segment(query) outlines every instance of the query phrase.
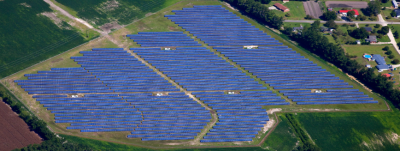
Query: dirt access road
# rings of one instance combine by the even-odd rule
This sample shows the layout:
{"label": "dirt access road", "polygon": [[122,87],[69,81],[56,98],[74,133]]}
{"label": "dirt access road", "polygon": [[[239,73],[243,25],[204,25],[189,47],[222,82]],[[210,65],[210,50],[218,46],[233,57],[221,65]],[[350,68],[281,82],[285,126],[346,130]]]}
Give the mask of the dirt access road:
{"label": "dirt access road", "polygon": [[28,126],[16,113],[12,111],[10,107],[4,103],[5,102],[0,101],[0,127],[1,125],[0,134],[0,150],[3,151],[10,151],[14,149],[25,147],[29,145],[30,144],[38,144],[42,142],[42,140],[35,132],[31,131],[30,130]]}
{"label": "dirt access road", "polygon": [[103,35],[107,35],[107,32],[99,31],[101,30],[96,29],[88,23],[85,21],[79,18],[77,18],[73,16],[66,11],[56,5],[50,0],[42,0],[45,2],[49,4],[50,6],[51,7],[59,11],[65,16],[71,19],[79,22],[91,29],[92,29],[102,34]]}

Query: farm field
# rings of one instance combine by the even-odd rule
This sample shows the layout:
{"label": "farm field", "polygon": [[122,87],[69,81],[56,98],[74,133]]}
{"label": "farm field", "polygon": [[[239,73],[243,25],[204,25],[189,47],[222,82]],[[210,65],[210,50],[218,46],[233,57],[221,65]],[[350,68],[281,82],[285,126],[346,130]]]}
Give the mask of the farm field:
{"label": "farm field", "polygon": [[20,118],[19,118],[17,114],[11,110],[11,108],[2,101],[0,101],[0,124],[1,126],[0,133],[2,137],[0,139],[0,149],[4,151],[9,151],[14,149],[21,148],[27,146],[31,144],[38,144],[42,142],[40,137],[34,132],[30,130],[28,125]]}
{"label": "farm field", "polygon": [[[164,15],[170,14],[170,10],[180,9],[183,7],[190,7],[193,5],[218,5],[222,3],[215,1],[194,1],[189,2],[185,1],[174,5],[144,19],[131,24],[126,27],[115,32],[109,37],[102,37],[86,45],[77,48],[66,54],[40,64],[22,72],[16,74],[9,78],[1,81],[16,94],[18,98],[22,99],[24,103],[32,107],[35,112],[48,123],[51,128],[58,133],[96,139],[135,145],[161,147],[169,146],[176,147],[183,147],[194,146],[192,145],[188,145],[188,141],[173,141],[173,143],[178,143],[178,145],[170,145],[171,141],[149,142],[144,142],[139,139],[126,139],[127,132],[121,132],[109,133],[105,132],[89,133],[82,133],[78,130],[64,130],[70,124],[55,124],[54,119],[54,114],[48,114],[48,111],[44,108],[29,95],[26,94],[23,89],[13,83],[12,80],[19,79],[25,79],[24,74],[31,73],[37,73],[37,71],[49,70],[50,68],[61,67],[75,67],[80,66],[68,58],[71,56],[82,56],[78,53],[81,51],[87,51],[94,47],[107,48],[124,47],[122,48],[138,47],[137,43],[125,37],[126,34],[134,34],[140,31],[184,31],[179,27],[164,17]],[[257,24],[253,21],[239,14],[239,12],[233,12],[278,40],[286,45],[288,45],[302,55],[331,72],[335,74],[346,82],[350,83],[355,88],[379,101],[379,104],[337,105],[318,105],[304,106],[292,104],[287,106],[282,106],[282,108],[298,110],[301,109],[332,109],[351,110],[355,109],[359,110],[372,109],[385,109],[386,106],[383,100],[377,96],[367,91],[346,76],[337,69],[327,64],[319,59],[315,56],[299,49],[270,32],[270,31],[261,25]],[[266,134],[257,134],[258,139],[251,142],[245,142],[240,144],[230,143],[217,143],[211,145],[215,146],[236,145],[254,145],[259,143],[261,138]],[[274,108],[278,107],[281,108],[281,106],[264,106],[264,108]],[[123,43],[121,45],[111,41],[119,41]],[[208,144],[202,144],[202,146],[212,146]],[[268,90],[273,90],[272,88],[268,87]],[[204,46],[204,42],[200,44]],[[189,32],[183,32],[186,34]],[[274,93],[278,93],[276,90]],[[215,50],[210,51],[215,52]]]}
{"label": "farm field", "polygon": [[261,148],[265,148],[269,150],[286,151],[287,151],[291,150],[295,148],[297,143],[298,143],[298,140],[290,126],[288,121],[284,116],[279,114],[278,119],[279,117],[280,122],[273,132],[269,135],[265,142],[261,145]]}
{"label": "farm field", "polygon": [[323,150],[329,151],[346,150],[389,150],[387,151],[399,150],[399,141],[397,136],[400,131],[398,126],[400,123],[398,110],[395,112],[372,112],[368,113],[364,112],[346,113],[297,113],[296,117],[317,145]]}
{"label": "farm field", "polygon": [[1,35],[0,42],[0,46],[2,46],[0,60],[0,77],[4,77],[18,71],[28,67],[40,61],[63,52],[87,41],[94,38],[95,35],[89,37],[83,36],[81,32],[67,23],[61,20],[57,20],[56,24],[49,18],[44,15],[51,16],[52,10],[50,9],[48,4],[42,1],[32,1],[22,0],[16,1],[8,0],[0,2],[0,10],[1,24],[0,31]]}
{"label": "farm field", "polygon": [[135,20],[139,19],[143,17],[149,13],[153,13],[163,8],[173,4],[182,0],[143,0],[139,1],[121,0],[115,0],[111,1],[105,0],[89,0],[85,1],[75,0],[56,0],[62,8],[67,8],[68,12],[77,16],[85,20],[96,27],[99,27],[107,23],[111,23],[116,22],[121,25],[125,25],[130,23]]}

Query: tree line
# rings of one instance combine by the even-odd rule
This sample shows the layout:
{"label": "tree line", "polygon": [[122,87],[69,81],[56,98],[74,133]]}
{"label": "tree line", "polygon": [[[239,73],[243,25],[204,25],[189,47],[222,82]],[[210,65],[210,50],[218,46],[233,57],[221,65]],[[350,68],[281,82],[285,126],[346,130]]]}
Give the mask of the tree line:
{"label": "tree line", "polygon": [[278,16],[272,11],[268,9],[268,7],[259,2],[261,0],[222,0],[236,7],[250,17],[262,23],[270,26],[274,28],[279,29],[283,24],[284,19],[283,18]]}
{"label": "tree line", "polygon": [[46,151],[50,150],[65,151],[75,150],[80,151],[90,151],[91,149],[87,146],[83,144],[68,143],[67,141],[62,138],[58,137],[51,131],[47,128],[47,124],[42,120],[41,120],[34,115],[29,112],[24,105],[20,102],[4,87],[0,84],[0,99],[11,107],[13,111],[17,113],[21,119],[23,119],[30,129],[38,134],[44,141],[40,144],[35,144],[19,149],[15,149],[15,151]]}
{"label": "tree line", "polygon": [[320,57],[342,69],[343,71],[352,75],[358,79],[368,87],[384,96],[388,99],[397,107],[399,107],[400,99],[400,91],[393,88],[393,83],[387,78],[376,74],[373,72],[377,69],[373,68],[369,69],[360,64],[355,60],[351,60],[351,58],[347,56],[342,48],[338,45],[329,42],[327,38],[321,34],[319,29],[320,23],[319,21],[315,21],[311,26],[303,29],[301,34],[294,34],[285,30],[283,33],[287,34],[290,38],[296,41],[299,45],[315,54],[319,55]]}
{"label": "tree line", "polygon": [[288,119],[289,123],[298,137],[300,139],[301,143],[296,149],[298,151],[320,151],[321,149],[313,143],[303,129],[298,121],[294,118],[293,114],[289,113],[284,116]]}

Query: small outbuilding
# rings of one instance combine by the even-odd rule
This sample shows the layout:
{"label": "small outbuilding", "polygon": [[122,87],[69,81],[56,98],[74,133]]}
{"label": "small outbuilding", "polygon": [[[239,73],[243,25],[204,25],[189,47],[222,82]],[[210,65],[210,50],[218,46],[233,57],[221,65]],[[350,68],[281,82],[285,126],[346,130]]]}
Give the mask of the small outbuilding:
{"label": "small outbuilding", "polygon": [[274,6],[280,10],[284,12],[286,12],[290,11],[287,7],[279,3],[275,3]]}
{"label": "small outbuilding", "polygon": [[391,75],[386,73],[387,74],[383,74],[381,75],[388,78],[392,76]]}

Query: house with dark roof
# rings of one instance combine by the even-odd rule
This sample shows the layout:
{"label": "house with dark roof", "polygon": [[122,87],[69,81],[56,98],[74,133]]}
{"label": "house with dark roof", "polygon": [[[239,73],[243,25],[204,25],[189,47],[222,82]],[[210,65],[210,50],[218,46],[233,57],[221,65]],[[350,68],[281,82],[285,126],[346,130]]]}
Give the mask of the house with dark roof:
{"label": "house with dark roof", "polygon": [[293,27],[293,32],[300,32],[304,29],[302,25],[299,26],[301,27]]}
{"label": "house with dark roof", "polygon": [[374,60],[378,65],[376,67],[379,71],[380,72],[384,71],[389,69],[389,65],[386,64],[385,60],[381,55],[377,54],[373,54],[372,56],[372,60]]}
{"label": "house with dark roof", "polygon": [[288,12],[289,10],[287,7],[279,3],[275,3],[274,6],[278,8],[280,10],[284,12]]}
{"label": "house with dark roof", "polygon": [[363,28],[367,30],[365,31],[372,32],[372,28],[370,27],[364,27]]}
{"label": "house with dark roof", "polygon": [[365,39],[367,43],[368,42],[373,43],[377,43],[377,39],[375,35],[369,35],[369,37]]}
{"label": "house with dark roof", "polygon": [[400,9],[396,9],[394,10],[396,14],[395,18],[396,17],[400,17]]}
{"label": "house with dark roof", "polygon": [[325,32],[329,31],[329,28],[322,26],[321,25],[320,30],[321,32]]}

